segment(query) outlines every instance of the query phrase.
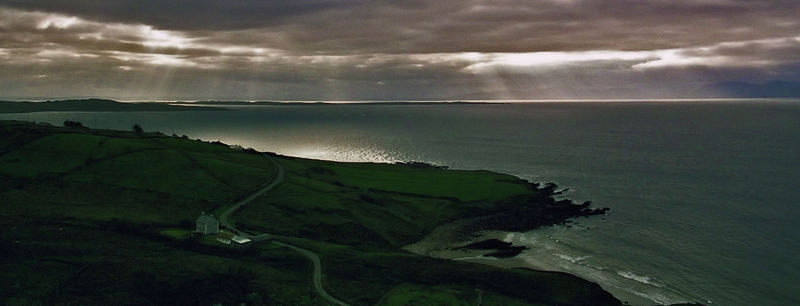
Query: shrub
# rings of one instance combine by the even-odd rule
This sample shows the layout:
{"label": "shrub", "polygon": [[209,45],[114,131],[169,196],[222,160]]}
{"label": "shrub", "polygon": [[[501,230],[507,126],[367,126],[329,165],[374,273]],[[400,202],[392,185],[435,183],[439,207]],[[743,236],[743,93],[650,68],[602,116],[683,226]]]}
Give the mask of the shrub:
{"label": "shrub", "polygon": [[82,123],[77,121],[75,121],[67,120],[63,122],[63,126],[69,128],[82,128],[84,127]]}
{"label": "shrub", "polygon": [[436,165],[424,162],[416,161],[409,161],[405,162],[395,162],[395,164],[408,166],[413,168],[430,169],[447,169],[450,167],[446,166]]}
{"label": "shrub", "polygon": [[144,132],[142,128],[139,124],[134,124],[132,128],[133,132],[137,133],[138,134],[142,134]]}

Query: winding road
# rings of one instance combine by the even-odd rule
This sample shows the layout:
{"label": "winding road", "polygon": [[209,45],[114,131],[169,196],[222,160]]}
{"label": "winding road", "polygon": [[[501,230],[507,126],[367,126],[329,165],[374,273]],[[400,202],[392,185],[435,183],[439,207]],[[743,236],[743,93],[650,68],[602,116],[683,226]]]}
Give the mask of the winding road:
{"label": "winding road", "polygon": [[[237,210],[246,204],[261,196],[280,184],[285,180],[285,172],[278,162],[268,155],[264,156],[271,161],[277,170],[277,174],[274,180],[246,198],[236,203],[222,213],[219,217],[220,225],[231,230],[240,236],[256,241],[268,240],[272,238],[271,234],[265,233],[256,235],[252,235],[241,231],[231,224],[228,217]],[[322,284],[322,274],[321,263],[318,255],[312,251],[289,244],[273,240],[272,243],[281,246],[289,248],[296,251],[310,260],[313,266],[312,273],[312,287],[317,294],[332,305],[348,306],[348,304],[337,299],[327,293]]]}
{"label": "winding road", "polygon": [[246,204],[259,197],[283,182],[285,179],[285,172],[282,166],[281,166],[271,157],[265,155],[266,158],[273,164],[277,171],[276,178],[254,193],[242,200],[234,204],[219,216],[220,226],[225,227],[230,229],[239,235],[250,239],[251,235],[250,235],[239,230],[231,224],[228,218],[231,214]]}
{"label": "winding road", "polygon": [[347,304],[335,298],[327,293],[324,288],[322,284],[321,267],[321,263],[319,258],[314,252],[292,245],[284,243],[277,241],[273,241],[273,243],[282,246],[287,247],[296,251],[300,253],[306,257],[311,261],[313,265],[313,269],[312,282],[314,290],[324,299],[330,303],[337,305],[347,306]]}

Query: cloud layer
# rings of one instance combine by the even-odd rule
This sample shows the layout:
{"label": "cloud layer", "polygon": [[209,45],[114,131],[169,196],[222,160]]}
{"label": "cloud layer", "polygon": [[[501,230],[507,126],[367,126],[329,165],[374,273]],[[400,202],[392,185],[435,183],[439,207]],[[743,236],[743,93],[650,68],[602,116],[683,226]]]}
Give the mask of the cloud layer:
{"label": "cloud layer", "polygon": [[644,98],[723,94],[696,91],[705,84],[726,81],[800,80],[800,5],[797,1],[709,0],[653,0],[649,1],[593,0],[497,1],[484,0],[432,1],[270,1],[242,0],[238,1],[184,0],[170,1],[0,0],[0,89],[6,98],[83,96],[99,96],[123,99],[274,99],[305,100],[428,99]]}

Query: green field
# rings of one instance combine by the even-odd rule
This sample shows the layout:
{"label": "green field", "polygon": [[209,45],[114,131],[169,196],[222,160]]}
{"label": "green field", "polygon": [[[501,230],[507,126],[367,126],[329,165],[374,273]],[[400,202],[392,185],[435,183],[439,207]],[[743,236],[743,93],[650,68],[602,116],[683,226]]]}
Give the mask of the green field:
{"label": "green field", "polygon": [[[278,161],[288,173],[285,183],[250,205],[246,206],[237,215],[239,223],[258,232],[267,232],[299,237],[306,237],[360,247],[396,248],[417,241],[439,224],[467,216],[470,212],[493,207],[495,200],[532,192],[526,181],[514,177],[485,171],[460,171],[429,168],[418,168],[402,165],[354,163],[341,163],[294,158],[279,158]],[[370,179],[369,168],[374,168],[375,175]]]}
{"label": "green field", "polygon": [[329,174],[328,181],[341,183],[347,186],[354,186],[363,190],[374,189],[402,193],[418,194],[435,197],[449,197],[464,201],[496,200],[519,194],[529,193],[529,188],[516,177],[487,171],[479,171],[457,170],[444,171],[434,168],[423,168],[385,164],[363,163],[337,163],[313,160],[291,161],[284,161],[284,167],[294,170],[302,169],[311,173]]}
{"label": "green field", "polygon": [[[170,138],[156,134],[140,136],[130,133],[107,131],[72,130],[42,127],[28,127],[40,133],[44,130],[51,131],[40,137],[18,145],[11,151],[0,156],[0,176],[12,186],[17,185],[21,188],[2,190],[7,202],[26,205],[12,205],[19,213],[69,216],[77,218],[106,220],[116,218],[140,222],[151,222],[177,224],[181,220],[192,220],[203,211],[210,211],[256,189],[275,175],[275,169],[269,161],[260,156],[232,150],[223,145],[178,138]],[[16,132],[13,125],[5,125],[6,133]]]}
{"label": "green field", "polygon": [[504,305],[508,306],[527,305],[532,305],[520,300],[505,297],[505,296],[493,294],[486,294],[482,290],[478,290],[468,287],[444,286],[422,286],[410,284],[402,284],[395,287],[384,296],[377,305],[381,306],[398,305],[453,305],[468,306],[480,304],[487,305]]}
{"label": "green field", "polygon": [[160,233],[168,237],[174,238],[176,239],[180,239],[185,237],[191,233],[191,231],[184,229],[167,229],[165,230],[161,230]]}
{"label": "green field", "polygon": [[324,286],[330,294],[353,305],[474,305],[479,297],[483,305],[575,305],[620,303],[597,285],[567,274],[516,269],[510,270],[420,256],[406,252],[400,247],[419,240],[435,227],[450,221],[504,211],[511,199],[523,199],[525,203],[549,198],[529,183],[511,176],[485,171],[455,171],[409,165],[341,163],[286,157],[232,149],[225,145],[150,133],[138,134],[129,132],[55,127],[18,122],[0,121],[0,251],[0,269],[5,277],[0,278],[0,305],[58,304],[103,305],[114,304],[147,305],[203,304],[246,305],[326,305],[310,288],[310,266],[304,257],[292,250],[265,241],[242,249],[219,244],[213,236],[188,235],[201,212],[216,214],[275,179],[278,172],[271,159],[285,170],[285,181],[236,212],[232,217],[245,231],[274,233],[276,240],[314,251],[322,261]]}

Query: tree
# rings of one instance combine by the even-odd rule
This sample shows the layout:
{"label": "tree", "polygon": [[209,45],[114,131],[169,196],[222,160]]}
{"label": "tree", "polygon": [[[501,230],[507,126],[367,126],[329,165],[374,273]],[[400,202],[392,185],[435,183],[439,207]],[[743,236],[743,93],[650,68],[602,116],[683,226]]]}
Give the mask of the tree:
{"label": "tree", "polygon": [[77,121],[76,121],[67,120],[63,122],[63,126],[65,127],[72,128],[80,128],[84,127],[82,123]]}
{"label": "tree", "polygon": [[140,134],[144,133],[143,128],[138,124],[134,124],[132,128],[133,132],[137,133],[135,134]]}

